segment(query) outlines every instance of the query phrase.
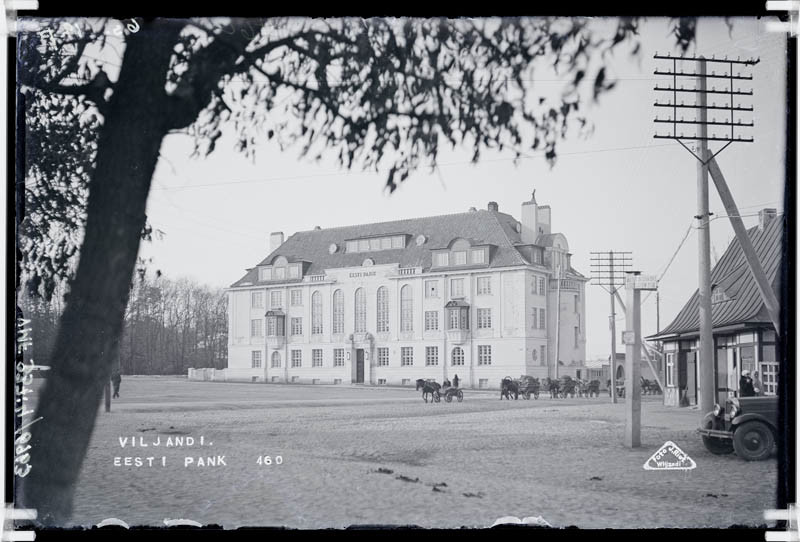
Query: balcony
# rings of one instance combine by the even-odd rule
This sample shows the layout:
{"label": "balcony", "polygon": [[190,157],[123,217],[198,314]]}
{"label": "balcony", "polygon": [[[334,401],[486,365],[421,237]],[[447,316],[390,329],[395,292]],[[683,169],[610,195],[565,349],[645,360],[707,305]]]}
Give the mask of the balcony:
{"label": "balcony", "polygon": [[326,277],[325,274],[317,274],[315,275],[307,275],[306,277],[309,283],[310,282],[320,282],[324,281]]}
{"label": "balcony", "polygon": [[451,329],[447,331],[447,338],[450,343],[460,345],[466,343],[470,336],[470,330],[466,329]]}
{"label": "balcony", "polygon": [[[568,279],[561,279],[561,290],[579,291],[580,289],[579,282],[574,280]],[[549,290],[558,290],[558,279],[549,279]]]}
{"label": "balcony", "polygon": [[402,267],[398,269],[399,275],[403,276],[410,275],[416,275],[417,273],[417,269],[419,268],[413,267]]}
{"label": "balcony", "polygon": [[266,342],[269,349],[277,350],[283,348],[285,344],[286,340],[284,336],[268,336]]}

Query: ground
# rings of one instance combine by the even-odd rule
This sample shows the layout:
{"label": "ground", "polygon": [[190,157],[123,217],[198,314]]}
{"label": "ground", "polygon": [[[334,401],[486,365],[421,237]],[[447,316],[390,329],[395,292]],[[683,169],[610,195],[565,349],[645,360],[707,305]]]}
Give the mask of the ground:
{"label": "ground", "polygon": [[[592,528],[705,527],[764,524],[762,511],[773,507],[777,485],[776,457],[762,462],[745,462],[734,456],[713,456],[705,450],[696,432],[700,411],[662,406],[659,396],[643,400],[641,447],[633,450],[623,447],[624,404],[611,404],[609,397],[500,401],[499,392],[465,390],[464,402],[425,404],[413,389],[201,382],[175,377],[123,377],[120,398],[113,401],[110,414],[101,410],[77,488],[73,524],[92,526],[113,517],[132,525],[163,525],[164,519],[185,519],[232,528],[241,526],[340,527],[357,524],[417,525],[427,527],[490,527],[500,516],[540,517],[552,525]],[[666,441],[673,441],[697,463],[693,471],[650,471],[642,466]],[[155,457],[154,467],[114,466],[115,457]],[[184,466],[185,457],[212,457],[224,455],[225,466]],[[164,447],[167,437],[193,437],[195,446]],[[121,447],[120,438],[137,439],[137,447]],[[270,456],[272,465],[258,464],[258,457]]]}

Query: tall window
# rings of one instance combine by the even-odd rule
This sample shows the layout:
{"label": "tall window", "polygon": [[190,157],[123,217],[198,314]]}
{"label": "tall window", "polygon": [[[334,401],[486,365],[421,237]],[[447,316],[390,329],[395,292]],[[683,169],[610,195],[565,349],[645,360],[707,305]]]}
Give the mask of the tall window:
{"label": "tall window", "polygon": [[459,278],[457,279],[451,279],[451,297],[464,297],[464,278]]}
{"label": "tall window", "polygon": [[491,345],[478,345],[478,365],[491,365],[492,357],[492,350]]}
{"label": "tall window", "polygon": [[477,277],[477,293],[481,295],[487,294],[491,294],[491,277]]}
{"label": "tall window", "polygon": [[260,351],[252,351],[251,356],[251,368],[261,368],[262,358],[262,352]]}
{"label": "tall window", "polygon": [[491,309],[486,308],[482,309],[477,309],[478,329],[491,329],[492,325]]}
{"label": "tall window", "polygon": [[401,321],[400,323],[402,332],[409,332],[413,331],[413,292],[410,285],[404,285],[401,289],[401,316]]}
{"label": "tall window", "polygon": [[439,331],[439,321],[438,317],[439,315],[439,311],[425,311],[425,331]]}
{"label": "tall window", "polygon": [[539,278],[538,279],[539,291],[539,295],[545,295],[545,279],[541,277]]}
{"label": "tall window", "polygon": [[546,327],[545,309],[540,307],[539,312],[539,328],[541,329],[545,329]]}
{"label": "tall window", "polygon": [[261,319],[251,319],[251,337],[263,337],[263,327]]}
{"label": "tall window", "polygon": [[438,365],[438,346],[426,346],[426,366],[434,366]]}
{"label": "tall window", "polygon": [[454,366],[464,366],[464,350],[460,347],[455,347],[452,352],[451,357],[451,364]]}
{"label": "tall window", "polygon": [[311,333],[314,335],[322,334],[323,330],[322,315],[322,303],[320,291],[316,291],[312,294],[311,305],[312,312],[311,316],[312,322],[312,328]]}
{"label": "tall window", "polygon": [[537,330],[538,326],[538,317],[537,319],[538,312],[538,308],[533,308],[532,311],[532,328]]}
{"label": "tall window", "polygon": [[336,348],[334,351],[334,367],[344,367],[344,349],[340,348]]}
{"label": "tall window", "polygon": [[302,306],[302,289],[292,289],[291,292],[291,306]]}
{"label": "tall window", "polygon": [[281,366],[281,360],[280,355],[278,351],[274,351],[271,357],[271,367],[274,368],[280,368]]}
{"label": "tall window", "polygon": [[439,298],[439,281],[435,280],[429,280],[425,282],[425,298]]}
{"label": "tall window", "polygon": [[259,291],[254,291],[256,292],[251,292],[251,308],[263,308],[263,292]]}
{"label": "tall window", "polygon": [[377,350],[378,362],[378,366],[389,366],[389,349],[385,347],[379,347]]}
{"label": "tall window", "polygon": [[389,312],[388,289],[382,286],[377,289],[377,332],[389,332]]}
{"label": "tall window", "polygon": [[295,368],[297,367],[301,367],[302,363],[302,350],[291,350],[291,367]]}
{"label": "tall window", "polygon": [[547,356],[547,347],[543,345],[543,346],[540,347],[541,352],[541,356],[540,357],[542,365],[546,365],[548,363]]}
{"label": "tall window", "polygon": [[270,307],[273,309],[282,308],[283,303],[282,302],[282,291],[271,291],[270,294]]}
{"label": "tall window", "polygon": [[322,362],[322,349],[313,349],[312,352],[312,367],[322,367],[323,363]]}
{"label": "tall window", "polygon": [[578,348],[579,346],[579,327],[575,326],[577,327],[574,327],[574,348]]}
{"label": "tall window", "polygon": [[302,322],[302,317],[292,317],[290,323],[290,327],[291,335],[303,335]]}
{"label": "tall window", "polygon": [[577,313],[579,312],[579,295],[575,295],[574,298],[574,312]]}
{"label": "tall window", "polygon": [[401,366],[413,366],[413,347],[401,347]]}
{"label": "tall window", "polygon": [[344,333],[344,298],[342,290],[336,290],[333,295],[333,326],[332,332],[335,334],[339,334]]}
{"label": "tall window", "polygon": [[674,381],[675,353],[666,353],[666,386],[671,387],[675,386]]}
{"label": "tall window", "polygon": [[354,331],[357,333],[362,333],[366,332],[366,295],[363,288],[358,288],[355,293],[355,316]]}

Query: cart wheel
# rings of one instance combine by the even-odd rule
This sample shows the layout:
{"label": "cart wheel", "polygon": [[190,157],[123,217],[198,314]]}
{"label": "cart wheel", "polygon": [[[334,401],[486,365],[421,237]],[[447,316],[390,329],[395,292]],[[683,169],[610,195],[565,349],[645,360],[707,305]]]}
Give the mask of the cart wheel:
{"label": "cart wheel", "polygon": [[530,392],[526,391],[523,395],[523,396],[525,400],[529,400],[531,395]]}
{"label": "cart wheel", "polygon": [[462,402],[463,400],[463,391],[459,389],[457,393],[457,400],[458,402]]}
{"label": "cart wheel", "polygon": [[439,393],[438,392],[434,392],[433,397],[434,402],[439,403],[441,398]]}
{"label": "cart wheel", "polygon": [[448,403],[452,402],[452,394],[446,394],[445,397],[445,401]]}

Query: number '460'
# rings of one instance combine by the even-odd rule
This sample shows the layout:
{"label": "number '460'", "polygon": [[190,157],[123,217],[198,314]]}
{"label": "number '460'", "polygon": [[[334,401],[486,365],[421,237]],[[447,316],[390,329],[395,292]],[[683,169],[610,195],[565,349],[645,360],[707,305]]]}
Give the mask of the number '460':
{"label": "number '460'", "polygon": [[273,465],[271,464],[279,465],[283,463],[283,458],[279,455],[273,457],[264,455],[266,456],[259,456],[257,460],[257,464],[262,465]]}

